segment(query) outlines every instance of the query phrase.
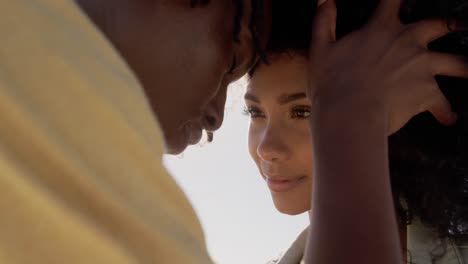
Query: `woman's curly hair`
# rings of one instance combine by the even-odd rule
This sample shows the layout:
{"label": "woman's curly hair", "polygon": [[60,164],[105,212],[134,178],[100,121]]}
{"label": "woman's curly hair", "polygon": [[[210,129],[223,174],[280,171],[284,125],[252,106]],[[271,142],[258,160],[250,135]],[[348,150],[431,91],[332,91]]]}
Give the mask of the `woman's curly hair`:
{"label": "woman's curly hair", "polygon": [[[457,123],[450,127],[441,126],[429,113],[423,113],[415,117],[397,133],[389,137],[389,157],[393,194],[398,215],[402,223],[408,223],[416,216],[426,225],[438,231],[441,237],[459,237],[468,235],[468,80],[438,76],[436,78],[442,91],[451,103],[453,109],[459,116]],[[312,17],[315,9],[313,1],[304,0],[298,4],[280,0],[273,0],[273,34],[266,50],[267,54],[294,52],[307,52],[310,41],[310,32]],[[468,0],[404,0],[400,13],[402,23],[409,23],[428,18],[439,18],[447,20],[448,24],[454,22],[459,26],[465,26],[468,30]],[[338,13],[337,30],[338,38],[364,25],[368,20],[378,4],[379,0],[336,0]],[[468,31],[455,31],[431,43],[428,49],[444,52],[468,56]],[[403,207],[401,201],[408,206]]]}
{"label": "woman's curly hair", "polygon": [[[452,109],[460,116],[455,126],[446,127],[438,123],[430,113],[424,113],[417,116],[398,132],[389,138],[389,157],[392,186],[396,206],[402,221],[411,221],[415,215],[425,224],[437,230],[440,236],[447,237],[459,237],[468,235],[468,80],[464,79],[437,76],[436,79],[442,91],[452,105]],[[402,22],[411,22],[426,18],[444,18],[449,23],[455,22],[460,26],[468,26],[468,0],[408,0],[401,12]],[[468,57],[468,31],[458,32],[450,34],[429,44],[430,50],[462,55]],[[408,209],[404,211],[397,199],[405,200]]]}

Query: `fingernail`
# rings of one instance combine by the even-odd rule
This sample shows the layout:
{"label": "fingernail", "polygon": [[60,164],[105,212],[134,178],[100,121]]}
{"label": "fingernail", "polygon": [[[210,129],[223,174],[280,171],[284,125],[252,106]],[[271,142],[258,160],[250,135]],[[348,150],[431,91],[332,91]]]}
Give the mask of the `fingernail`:
{"label": "fingernail", "polygon": [[450,118],[449,123],[454,124],[457,122],[458,118],[458,114],[456,112],[452,112]]}
{"label": "fingernail", "polygon": [[317,4],[317,6],[320,6],[326,2],[328,0],[319,0]]}

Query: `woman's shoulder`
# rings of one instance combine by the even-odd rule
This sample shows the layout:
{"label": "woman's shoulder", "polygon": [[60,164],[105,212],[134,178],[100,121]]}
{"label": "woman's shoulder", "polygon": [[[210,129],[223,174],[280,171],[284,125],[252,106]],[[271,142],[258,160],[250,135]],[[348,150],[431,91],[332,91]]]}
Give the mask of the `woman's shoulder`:
{"label": "woman's shoulder", "polygon": [[303,257],[308,234],[308,228],[307,228],[301,232],[293,243],[283,252],[277,257],[267,262],[267,264],[299,264],[303,263]]}
{"label": "woman's shoulder", "polygon": [[408,263],[419,263],[426,264],[424,263],[445,264],[461,264],[468,263],[468,239],[462,239],[440,238],[437,233],[437,232],[426,226],[416,219],[412,224],[408,226],[407,234],[408,244]]}
{"label": "woman's shoulder", "polygon": [[468,237],[464,238],[462,238],[453,240],[459,253],[460,258],[464,261],[461,263],[468,263]]}

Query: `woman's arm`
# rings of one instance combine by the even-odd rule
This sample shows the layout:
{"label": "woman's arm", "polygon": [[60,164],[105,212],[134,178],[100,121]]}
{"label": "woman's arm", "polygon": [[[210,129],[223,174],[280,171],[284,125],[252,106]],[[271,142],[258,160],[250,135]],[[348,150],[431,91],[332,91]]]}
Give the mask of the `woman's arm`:
{"label": "woman's arm", "polygon": [[310,50],[310,79],[309,96],[313,103],[313,116],[311,120],[314,150],[314,185],[310,234],[306,252],[306,263],[321,264],[357,263],[362,264],[390,264],[403,263],[390,185],[387,146],[387,136],[397,131],[414,116],[428,110],[443,124],[452,124],[456,119],[456,114],[452,113],[450,105],[439,89],[433,76],[440,75],[468,77],[468,67],[465,58],[427,51],[427,44],[449,32],[446,21],[440,20],[428,20],[406,25],[399,22],[399,11],[402,0],[382,0],[374,16],[367,25],[337,41],[335,37],[336,8],[333,0],[329,0],[319,8],[312,34],[312,42]]}
{"label": "woman's arm", "polygon": [[356,118],[359,114],[356,108],[352,113],[347,109],[333,108],[316,104],[313,110],[314,114],[311,123],[313,129],[314,155],[314,183],[311,225],[307,257],[313,263],[402,263],[401,250],[399,245],[398,232],[392,198],[387,158],[387,127],[376,114],[372,119],[363,114],[363,118]]}

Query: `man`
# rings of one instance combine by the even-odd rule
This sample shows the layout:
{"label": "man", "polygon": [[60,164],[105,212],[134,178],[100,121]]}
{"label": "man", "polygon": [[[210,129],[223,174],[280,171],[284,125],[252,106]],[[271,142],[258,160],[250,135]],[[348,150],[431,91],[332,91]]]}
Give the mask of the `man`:
{"label": "man", "polygon": [[[0,263],[210,263],[200,225],[189,202],[161,164],[162,152],[179,153],[189,144],[198,142],[202,129],[212,132],[221,125],[227,85],[242,76],[258,58],[257,52],[268,38],[268,0],[209,1],[80,0],[75,2],[56,0],[19,0],[0,2],[0,28],[2,43],[0,47],[0,211]],[[167,142],[164,147],[159,126],[153,115],[155,111]]]}

